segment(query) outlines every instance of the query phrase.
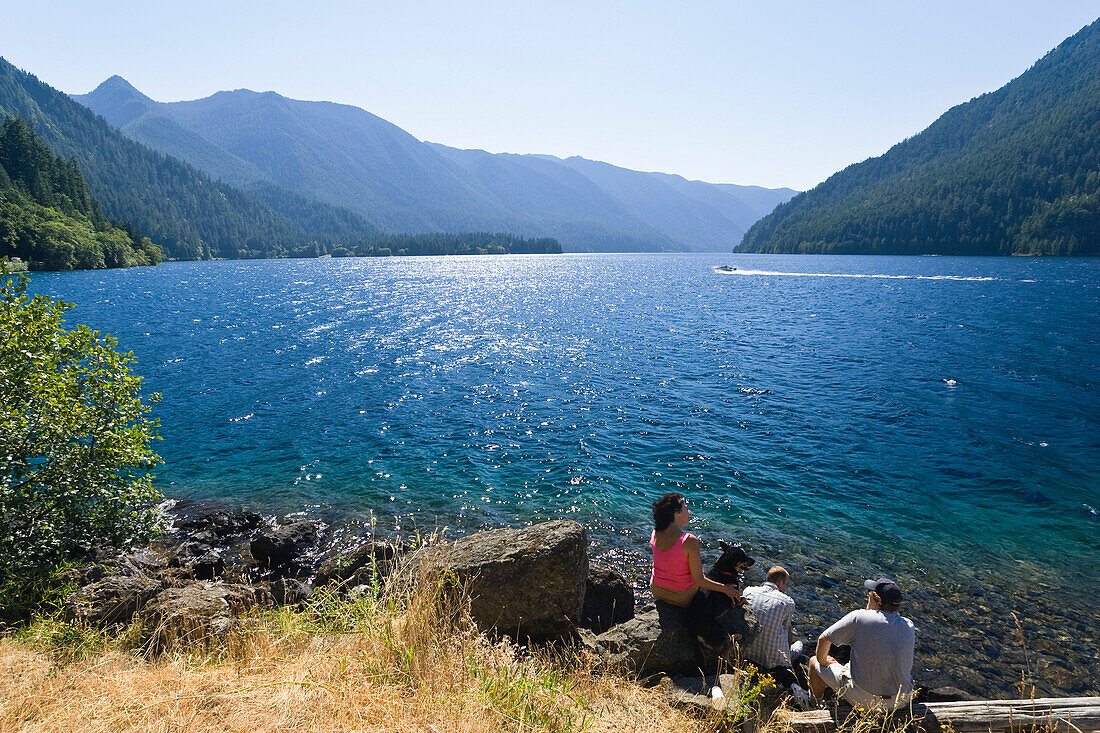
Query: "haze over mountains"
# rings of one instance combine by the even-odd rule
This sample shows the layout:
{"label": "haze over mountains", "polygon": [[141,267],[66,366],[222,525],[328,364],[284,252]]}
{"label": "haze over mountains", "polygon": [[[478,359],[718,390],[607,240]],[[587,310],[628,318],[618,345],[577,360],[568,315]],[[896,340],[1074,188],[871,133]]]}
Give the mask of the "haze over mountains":
{"label": "haze over mountains", "polygon": [[92,194],[110,220],[132,224],[161,247],[169,258],[190,259],[297,256],[315,256],[322,244],[330,249],[334,242],[351,243],[377,233],[362,216],[283,190],[269,188],[270,204],[229,185],[211,180],[207,175],[185,163],[131,140],[85,107],[31,75],[0,58],[0,114],[25,119],[56,156],[75,160]]}
{"label": "haze over mountains", "polygon": [[997,90],[950,109],[923,132],[894,146],[886,154],[851,166],[781,206],[751,227],[739,249],[747,252],[863,254],[1036,255],[1100,255],[1100,19],[1066,40],[1017,78]]}
{"label": "haze over mountains", "polygon": [[390,123],[359,108],[332,103],[291,100],[273,92],[225,91],[194,101],[160,103],[148,97],[117,75],[76,99],[133,139],[193,165],[215,179],[236,186],[262,200],[270,200],[274,186],[354,212],[382,230],[416,232],[504,231],[531,237],[555,237],[569,251],[637,251],[670,250],[729,251],[756,220],[796,193],[792,190],[689,181],[674,175],[638,172],[576,157],[564,159],[540,155],[493,154],[422,142]]}
{"label": "haze over mountains", "polygon": [[115,75],[88,94],[69,97],[0,59],[0,113],[23,118],[55,155],[74,159],[105,217],[151,239],[175,259],[347,255],[586,251],[729,251],[740,242],[740,251],[843,254],[1100,255],[1100,20],[1069,38],[1005,87],[953,108],[921,133],[892,147],[886,154],[848,167],[809,192],[689,181],[674,175],[638,172],[583,158],[490,153],[422,142],[391,123],[351,105],[291,100],[273,92],[231,91],[192,101],[161,104]]}

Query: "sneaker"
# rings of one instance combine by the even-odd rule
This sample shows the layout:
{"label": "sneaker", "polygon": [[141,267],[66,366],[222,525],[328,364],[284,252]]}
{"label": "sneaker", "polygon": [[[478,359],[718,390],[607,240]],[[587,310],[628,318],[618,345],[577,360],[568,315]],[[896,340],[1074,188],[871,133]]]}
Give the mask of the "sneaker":
{"label": "sneaker", "polygon": [[795,703],[800,710],[807,711],[816,709],[817,707],[813,698],[807,690],[796,684],[791,684],[790,690]]}

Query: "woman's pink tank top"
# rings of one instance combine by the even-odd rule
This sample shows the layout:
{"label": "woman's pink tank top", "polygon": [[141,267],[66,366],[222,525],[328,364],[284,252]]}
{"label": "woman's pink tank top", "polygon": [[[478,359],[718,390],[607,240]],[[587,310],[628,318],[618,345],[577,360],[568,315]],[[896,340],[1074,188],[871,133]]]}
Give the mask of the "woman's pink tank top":
{"label": "woman's pink tank top", "polygon": [[677,591],[689,590],[695,586],[688,564],[688,560],[683,548],[684,541],[688,537],[688,533],[683,533],[675,545],[667,551],[660,551],[656,546],[656,531],[651,536],[650,545],[653,551],[653,570],[651,578],[651,584],[670,590]]}

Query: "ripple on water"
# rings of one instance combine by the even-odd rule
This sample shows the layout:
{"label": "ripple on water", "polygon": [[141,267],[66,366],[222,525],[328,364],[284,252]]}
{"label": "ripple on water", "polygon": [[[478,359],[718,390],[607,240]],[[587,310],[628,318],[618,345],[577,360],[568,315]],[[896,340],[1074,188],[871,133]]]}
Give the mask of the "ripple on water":
{"label": "ripple on water", "polygon": [[276,514],[320,510],[337,523],[408,532],[447,526],[459,531],[560,517],[576,518],[589,526],[595,557],[621,568],[644,590],[649,505],[661,492],[680,490],[694,502],[697,531],[709,549],[719,537],[747,542],[765,564],[779,561],[794,570],[801,628],[807,636],[859,601],[859,580],[872,575],[895,574],[908,590],[920,635],[920,678],[951,682],[985,694],[1010,689],[1018,669],[1018,618],[1029,649],[1042,654],[1039,691],[1080,692],[1100,678],[1100,668],[1079,649],[1098,647],[1091,589],[1097,587],[1100,491],[1095,436],[1100,433],[1095,364],[1100,363],[1098,267],[1083,260],[744,256],[735,277],[714,273],[712,257],[700,255],[604,255],[596,256],[313,260],[170,264],[129,272],[35,274],[33,287],[79,304],[69,318],[110,333],[135,352],[148,389],[162,393],[159,485],[167,494],[230,499]]}

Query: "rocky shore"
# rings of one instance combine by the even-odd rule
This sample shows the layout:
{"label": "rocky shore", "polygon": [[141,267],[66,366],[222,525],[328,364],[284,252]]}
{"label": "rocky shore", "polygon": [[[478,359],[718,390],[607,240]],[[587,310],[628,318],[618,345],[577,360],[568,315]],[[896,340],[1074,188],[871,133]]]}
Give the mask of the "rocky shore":
{"label": "rocky shore", "polygon": [[[415,547],[400,538],[336,533],[320,521],[304,519],[279,523],[253,512],[218,504],[182,501],[170,507],[171,529],[154,543],[120,556],[103,556],[94,564],[68,573],[62,580],[75,588],[64,601],[63,614],[70,621],[99,625],[136,623],[141,648],[151,654],[196,644],[208,646],[229,635],[256,609],[306,603],[319,588],[344,594],[411,588],[422,579],[442,573],[469,593],[471,615],[481,629],[516,640],[585,647],[610,668],[632,672],[644,680],[670,676],[689,688],[700,670],[713,673],[718,661],[683,629],[662,630],[647,593],[635,593],[639,578],[589,562],[590,541],[583,525],[562,519],[519,529],[500,529],[472,534],[447,542],[427,542]],[[957,646],[977,643],[971,636],[959,640],[918,623],[918,658],[914,668],[915,681],[930,700],[1013,697],[1023,668],[996,669]],[[835,617],[840,583],[826,561],[805,562],[786,562],[796,580],[800,635],[810,642]],[[907,594],[907,616],[926,613],[932,593],[915,588]],[[1072,675],[1066,688],[1042,693],[1081,694]],[[756,623],[749,613],[737,622],[751,631]]]}

